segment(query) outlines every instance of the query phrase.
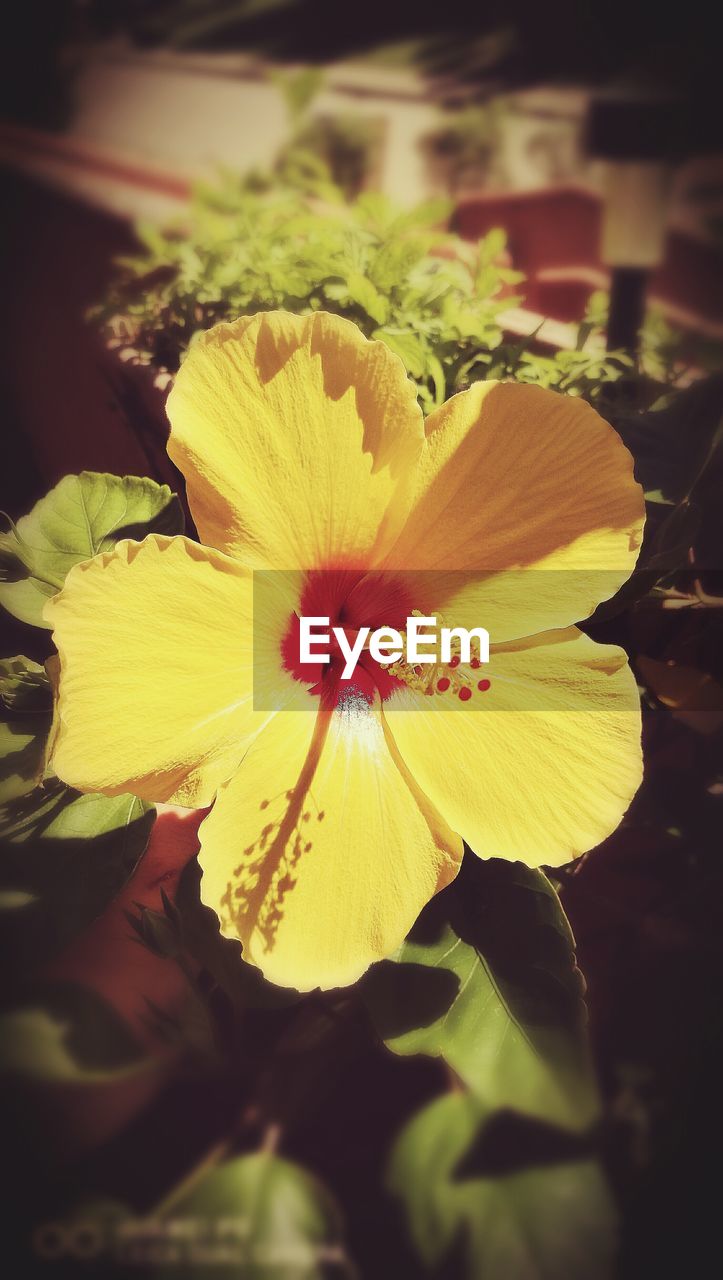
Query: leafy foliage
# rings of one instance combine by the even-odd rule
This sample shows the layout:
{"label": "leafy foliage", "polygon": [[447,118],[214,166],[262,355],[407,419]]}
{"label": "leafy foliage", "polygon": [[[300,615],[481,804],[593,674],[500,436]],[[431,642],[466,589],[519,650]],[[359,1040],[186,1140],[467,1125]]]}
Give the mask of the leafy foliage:
{"label": "leafy foliage", "polygon": [[46,747],[52,718],[52,695],[44,667],[30,660],[19,656],[0,660],[0,805],[27,793],[41,781],[45,768]]}
{"label": "leafy foliage", "polygon": [[90,472],[65,477],[6,533],[0,535],[0,603],[18,619],[36,626],[48,627],[41,614],[46,600],[60,589],[67,573],[73,565],[112,548],[122,538],[140,538],[152,532],[171,534],[183,531],[183,514],[177,497],[166,487],[146,478],[116,476]]}
{"label": "leafy foliage", "polygon": [[611,1275],[615,1216],[611,1199],[597,1164],[589,1159],[529,1168],[496,1176],[471,1169],[465,1157],[486,1123],[486,1113],[472,1096],[454,1092],[438,1099],[416,1114],[394,1143],[387,1180],[391,1191],[403,1201],[411,1236],[424,1263],[430,1268],[453,1256],[457,1265],[451,1274],[478,1277],[514,1276],[516,1280],[538,1280],[546,1276],[577,1280],[603,1280]]}
{"label": "leafy foliage", "polygon": [[239,177],[228,173],[217,186],[199,185],[186,220],[166,229],[140,225],[141,253],[121,261],[121,275],[95,316],[112,344],[137,362],[165,375],[175,372],[194,334],[224,319],[279,308],[303,315],[322,308],[353,320],[367,336],[384,341],[403,360],[426,412],[477,379],[508,376],[595,398],[601,380],[614,381],[625,371],[626,357],[606,352],[599,332],[588,347],[593,325],[582,326],[578,350],[545,356],[532,353],[529,340],[504,342],[503,313],[521,300],[515,293],[524,278],[507,264],[504,232],[494,229],[475,246],[443,231],[450,205],[437,199],[401,212],[382,194],[367,191],[348,203],[321,159],[311,151],[290,151],[279,174]]}
{"label": "leafy foliage", "polygon": [[218,187],[198,187],[187,223],[164,231],[139,227],[144,252],[122,263],[125,274],[98,315],[113,340],[159,370],[174,372],[194,332],[223,319],[278,308],[304,314],[321,308],[351,318],[369,337],[380,338],[401,354],[427,408],[459,386],[465,364],[482,351],[491,352],[502,340],[498,316],[511,299],[503,297],[503,286],[519,279],[504,266],[491,270],[487,245],[474,249],[439,229],[448,213],[447,201],[432,201],[410,211],[399,211],[379,193],[364,193],[351,203],[346,203],[322,162],[309,152],[293,153],[282,181],[253,175],[243,180],[229,174]]}
{"label": "leafy foliage", "polygon": [[[57,778],[49,762],[53,730],[53,693],[47,670],[24,656],[0,660],[0,912],[6,961],[34,971],[96,917],[126,882],[147,846],[156,811],[131,795],[80,794]],[[62,587],[66,574],[77,563],[112,548],[123,537],[141,538],[152,532],[175,533],[184,527],[179,501],[168,488],[147,479],[86,472],[66,477],[0,540],[3,580],[0,584],[0,600],[12,614],[29,624],[45,628],[42,610],[45,600]],[[51,670],[58,657],[47,663]]]}
{"label": "leafy foliage", "polygon": [[545,875],[516,863],[481,861],[468,852],[457,880],[428,905],[395,958],[377,965],[362,986],[377,1028],[395,1053],[441,1055],[484,1108],[491,1110],[512,1108],[530,1116],[575,1129],[586,1129],[597,1116],[597,1095],[584,1035],[580,974],[575,965],[572,935],[556,894]]}

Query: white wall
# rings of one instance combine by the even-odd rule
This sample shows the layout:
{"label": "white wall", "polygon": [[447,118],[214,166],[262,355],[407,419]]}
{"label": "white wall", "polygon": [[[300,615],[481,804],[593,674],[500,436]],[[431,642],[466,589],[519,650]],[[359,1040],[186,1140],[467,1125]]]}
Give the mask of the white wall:
{"label": "white wall", "polygon": [[[164,169],[194,176],[211,172],[219,163],[241,170],[268,164],[289,136],[288,116],[280,90],[265,77],[261,65],[246,57],[212,59],[208,56],[140,54],[103,49],[94,54],[80,70],[75,83],[71,137]],[[440,119],[436,107],[425,99],[420,81],[411,73],[386,71],[350,65],[329,69],[324,87],[312,104],[312,115],[352,114],[382,121],[383,142],[379,176],[380,187],[397,202],[410,205],[429,195],[429,183],[418,141]]]}

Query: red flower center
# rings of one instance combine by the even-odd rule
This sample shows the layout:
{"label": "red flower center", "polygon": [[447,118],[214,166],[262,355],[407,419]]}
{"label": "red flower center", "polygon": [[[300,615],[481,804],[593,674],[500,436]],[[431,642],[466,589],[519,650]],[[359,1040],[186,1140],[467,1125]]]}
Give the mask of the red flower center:
{"label": "red flower center", "polygon": [[[359,630],[367,626],[373,631],[381,627],[392,627],[404,634],[413,605],[408,592],[399,580],[388,574],[346,569],[311,570],[307,576],[297,612],[292,614],[281,646],[283,666],[299,681],[310,686],[310,694],[319,696],[325,706],[333,708],[348,697],[362,697],[371,704],[377,694],[384,700],[403,684],[387,668],[374,660],[366,647],[362,650],[352,677],[342,680],[345,659],[332,631],[333,627],[343,628],[349,642],[353,643]],[[300,662],[300,616],[329,618],[330,662]]]}

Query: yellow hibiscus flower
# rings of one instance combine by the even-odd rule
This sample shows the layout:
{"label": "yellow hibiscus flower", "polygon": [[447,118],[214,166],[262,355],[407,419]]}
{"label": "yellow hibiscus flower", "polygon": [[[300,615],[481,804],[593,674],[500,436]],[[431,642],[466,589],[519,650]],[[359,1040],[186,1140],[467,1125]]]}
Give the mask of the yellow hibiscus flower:
{"label": "yellow hibiscus flower", "polygon": [[[185,476],[191,510],[204,546],[180,536],[128,541],[72,570],[61,592],[47,606],[61,660],[55,769],[63,780],[84,791],[131,792],[147,800],[212,808],[200,827],[203,899],[271,981],[304,990],[348,984],[401,943],[422,907],[458,873],[465,839],[479,856],[561,865],[597,844],[616,827],[640,781],[640,700],[623,651],[594,643],[573,625],[614,592],[634,568],[645,510],[628,453],[611,427],[584,402],[528,385],[482,383],[456,396],[424,421],[400,359],[345,320],[323,313],[303,318],[273,312],[215,327],[191,348],[169,397],[170,455]],[[345,627],[393,625],[414,609],[491,633],[490,663],[480,681],[473,666],[433,675],[378,666],[365,652],[351,687],[342,692],[335,663],[312,672],[294,661],[291,642],[299,615],[320,614]],[[277,570],[270,588],[254,606],[255,570]]]}

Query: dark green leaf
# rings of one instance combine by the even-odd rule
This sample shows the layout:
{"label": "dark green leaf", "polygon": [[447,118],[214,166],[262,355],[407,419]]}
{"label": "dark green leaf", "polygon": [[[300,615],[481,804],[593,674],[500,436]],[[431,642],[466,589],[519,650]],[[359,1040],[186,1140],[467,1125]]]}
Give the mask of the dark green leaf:
{"label": "dark green leaf", "polygon": [[388,1176],[388,1188],[403,1201],[411,1238],[426,1267],[433,1268],[454,1253],[456,1274],[461,1279],[512,1277],[516,1280],[603,1280],[611,1276],[615,1241],[615,1213],[606,1184],[596,1163],[590,1160],[545,1165],[502,1175],[479,1177],[462,1177],[465,1153],[484,1127],[486,1114],[472,1096],[457,1092],[440,1098],[419,1112],[402,1132],[393,1149]]}
{"label": "dark green leaf", "polygon": [[453,1274],[467,1278],[514,1276],[514,1280],[601,1280],[612,1275],[616,1215],[600,1170],[593,1160],[541,1166],[510,1174],[470,1178],[462,1177],[463,1159],[485,1124],[485,1113],[474,1098],[464,1093],[450,1093],[418,1112],[395,1143],[388,1178],[389,1189],[402,1200],[413,1242],[426,1267],[434,1267],[452,1252],[459,1264]]}
{"label": "dark green leaf", "polygon": [[0,1015],[0,1074],[56,1083],[103,1083],[147,1069],[149,1065],[141,1049],[115,1011],[90,989],[71,983],[62,983],[38,989],[22,1004],[4,1010]]}
{"label": "dark green leaf", "polygon": [[0,660],[0,805],[33,789],[41,779],[45,769],[46,746],[52,720],[52,693],[49,680],[43,667],[23,656]]}
{"label": "dark green leaf", "polygon": [[712,453],[719,450],[723,412],[723,374],[697,383],[679,394],[665,407],[642,414],[624,413],[615,416],[614,425],[635,458],[636,476],[646,491],[657,491],[665,498],[677,503],[687,497],[700,479],[702,472],[712,461]]}
{"label": "dark green leaf", "polygon": [[0,888],[6,896],[3,926],[4,944],[11,961],[38,964],[51,955],[96,917],[127,881],[147,845],[154,819],[154,810],[131,795],[110,798],[97,794],[79,794],[51,775],[42,785],[0,809]]}
{"label": "dark green leaf", "polygon": [[202,903],[200,896],[201,871],[196,859],[192,859],[183,870],[173,906],[178,934],[185,949],[227,996],[238,1013],[248,1008],[281,1008],[298,1003],[300,999],[299,993],[289,989],[277,987],[266,981],[258,968],[243,960],[241,944],[222,935],[217,914]]}
{"label": "dark green leaf", "polygon": [[573,1130],[586,1129],[596,1118],[598,1098],[588,1052],[579,970],[575,966],[572,935],[556,894],[544,874],[519,864],[492,860],[484,862],[467,853],[458,879],[427,907],[395,958],[374,967],[360,985],[378,1030],[394,1053],[442,1056],[487,1109],[509,1108]]}

